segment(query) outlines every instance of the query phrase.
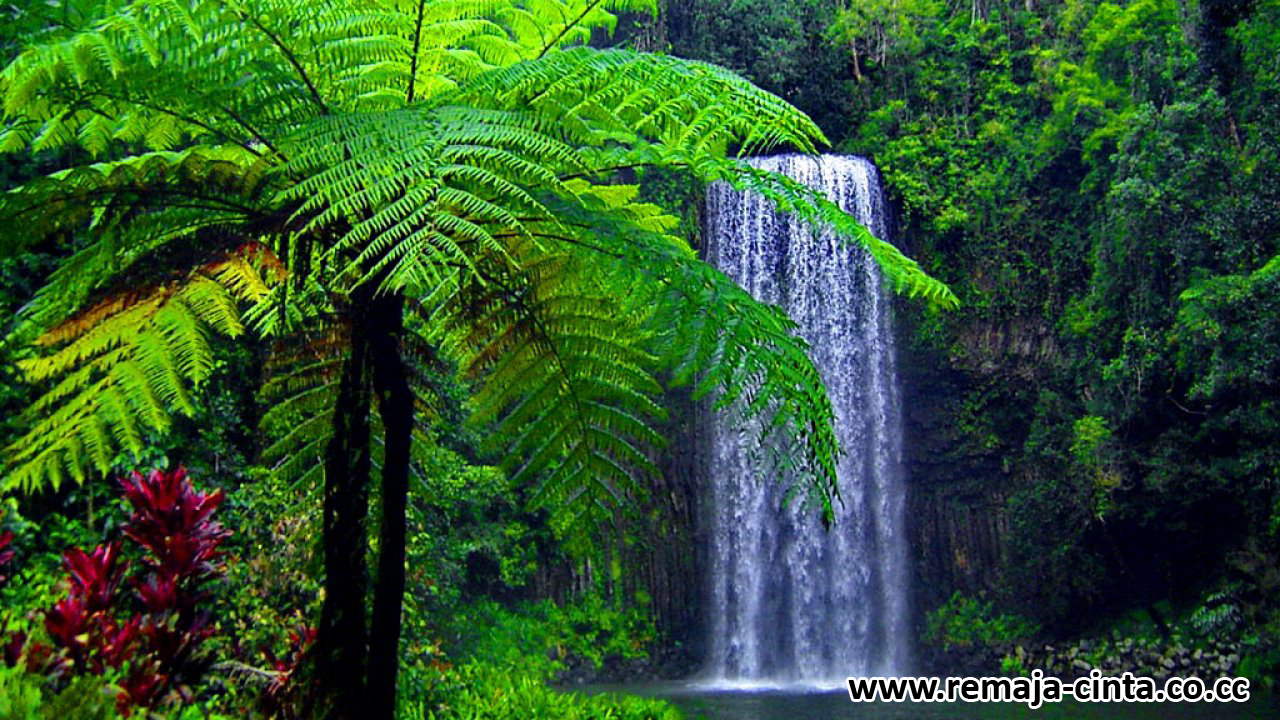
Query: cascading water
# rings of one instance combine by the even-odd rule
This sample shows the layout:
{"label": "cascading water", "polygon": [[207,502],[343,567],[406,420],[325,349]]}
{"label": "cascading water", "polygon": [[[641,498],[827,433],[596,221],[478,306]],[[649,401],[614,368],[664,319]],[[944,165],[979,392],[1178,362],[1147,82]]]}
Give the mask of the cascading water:
{"label": "cascading water", "polygon": [[[851,675],[889,675],[905,672],[908,661],[907,569],[899,409],[891,315],[878,270],[867,252],[826,232],[815,234],[801,221],[776,213],[766,199],[719,184],[709,189],[705,238],[707,259],[760,300],[781,306],[798,323],[832,399],[843,456],[839,464],[840,502],[833,528],[824,531],[818,511],[797,501],[782,509],[786,479],[760,478],[749,443],[756,435],[731,418],[709,420],[711,579],[707,676],[713,681],[836,683]],[[860,157],[787,155],[753,160],[753,166],[785,174],[821,191],[883,239],[887,227],[878,172],[871,162]]]}

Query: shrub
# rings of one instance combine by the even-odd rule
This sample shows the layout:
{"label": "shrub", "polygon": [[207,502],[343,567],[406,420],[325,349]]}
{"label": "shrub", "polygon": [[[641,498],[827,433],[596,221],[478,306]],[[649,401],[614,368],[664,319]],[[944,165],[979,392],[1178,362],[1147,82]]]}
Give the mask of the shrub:
{"label": "shrub", "polygon": [[1209,594],[1199,606],[1188,617],[1187,624],[1195,635],[1204,639],[1228,639],[1237,637],[1243,623],[1243,617],[1238,597],[1240,588],[1234,584],[1220,591]]}
{"label": "shrub", "polygon": [[516,670],[499,668],[477,662],[472,662],[439,673],[436,677],[432,702],[420,702],[402,708],[399,716],[409,720],[575,720],[594,720],[598,718],[610,718],[614,720],[681,720],[682,714],[664,700],[631,696],[601,695],[561,692],[546,686],[542,678]]}
{"label": "shrub", "polygon": [[619,608],[593,592],[564,606],[548,600],[522,604],[511,610],[490,600],[473,603],[453,617],[453,656],[482,658],[491,665],[503,668],[521,668],[532,674],[541,673],[547,677],[564,668],[565,661],[575,657],[599,670],[607,657],[644,658],[656,637],[656,630],[646,607]]}
{"label": "shrub", "polygon": [[992,602],[984,602],[968,597],[957,591],[947,602],[927,615],[927,625],[924,637],[925,642],[934,645],[940,645],[948,649],[954,647],[991,647],[1026,640],[1040,631],[1036,623],[1016,615],[994,613]]}
{"label": "shrub", "polygon": [[612,718],[619,720],[679,720],[680,714],[666,702],[654,699],[560,692],[547,685],[571,663],[588,663],[598,669],[608,657],[643,658],[657,635],[646,607],[620,608],[594,593],[563,606],[548,600],[508,607],[490,600],[473,603],[455,614],[448,632],[451,657],[460,659],[454,666],[437,657],[429,663],[410,664],[402,678],[399,718],[446,720],[516,720]]}
{"label": "shrub", "polygon": [[192,685],[208,670],[208,657],[200,651],[202,643],[214,633],[210,613],[200,605],[209,598],[208,585],[222,575],[220,546],[230,533],[211,517],[223,500],[223,492],[204,493],[194,489],[182,468],[172,472],[156,470],[145,476],[135,473],[121,481],[123,494],[131,509],[123,534],[144,551],[141,567],[135,569],[122,555],[122,544],[113,541],[87,552],[75,547],[64,554],[63,563],[68,575],[64,596],[45,612],[43,627],[51,647],[17,634],[8,644],[14,656],[22,655],[28,671],[44,672],[53,687],[77,687],[86,676],[99,676],[98,689],[109,681],[117,686],[117,708],[126,713],[133,707],[153,708],[175,699],[190,701]]}
{"label": "shrub", "polygon": [[71,683],[60,691],[52,692],[46,688],[43,676],[31,674],[22,666],[7,667],[0,664],[0,718],[7,720],[112,720],[117,717],[110,694],[104,691],[104,685],[93,677],[83,677]]}
{"label": "shrub", "polygon": [[314,643],[318,632],[316,628],[308,626],[302,626],[290,633],[287,652],[281,657],[276,657],[273,653],[267,652],[266,656],[275,674],[263,691],[259,701],[259,708],[266,717],[281,720],[295,720],[298,716],[294,709],[295,696],[298,690],[296,678],[303,664],[307,651]]}

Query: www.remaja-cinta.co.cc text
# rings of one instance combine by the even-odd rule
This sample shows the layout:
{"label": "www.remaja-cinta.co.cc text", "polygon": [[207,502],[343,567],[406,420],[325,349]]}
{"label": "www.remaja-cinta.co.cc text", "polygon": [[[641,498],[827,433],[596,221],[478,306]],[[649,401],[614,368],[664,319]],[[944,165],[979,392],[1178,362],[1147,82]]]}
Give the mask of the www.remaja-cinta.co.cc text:
{"label": "www.remaja-cinta.co.cc text", "polygon": [[1223,677],[1207,681],[1196,677],[1170,678],[1161,683],[1154,678],[1135,675],[1127,672],[1117,676],[1105,676],[1096,668],[1088,676],[1069,681],[1045,676],[1041,670],[1034,670],[1029,677],[895,677],[851,677],[847,680],[850,699],[854,702],[1009,702],[1024,703],[1033,708],[1070,698],[1083,702],[1248,702],[1250,695],[1248,678]]}

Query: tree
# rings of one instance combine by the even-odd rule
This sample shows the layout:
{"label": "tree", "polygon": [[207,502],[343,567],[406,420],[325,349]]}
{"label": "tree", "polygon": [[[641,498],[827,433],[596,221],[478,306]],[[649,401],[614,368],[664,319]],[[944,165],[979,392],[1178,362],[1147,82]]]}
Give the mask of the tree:
{"label": "tree", "polygon": [[[34,488],[106,472],[116,451],[140,451],[149,432],[163,432],[177,413],[190,413],[211,367],[210,335],[252,332],[274,341],[283,400],[267,417],[290,427],[268,450],[284,459],[279,471],[323,478],[325,597],[314,663],[322,708],[329,717],[393,717],[404,575],[404,515],[417,449],[430,441],[416,421],[431,389],[415,379],[414,359],[439,350],[457,362],[476,385],[472,406],[515,474],[564,531],[585,538],[641,489],[654,464],[660,369],[771,418],[770,426],[797,444],[815,496],[828,508],[835,490],[832,412],[820,379],[783,313],[759,303],[696,257],[660,209],[637,202],[634,186],[616,184],[619,171],[671,165],[760,192],[815,223],[826,223],[871,250],[893,286],[950,305],[950,292],[813,191],[725,156],[786,146],[812,152],[822,133],[792,107],[718,67],[660,56],[584,47],[594,29],[613,26],[611,11],[649,9],[644,0],[325,0],[103,0],[91,14],[50,24],[0,75],[5,122],[0,151],[69,149],[70,168],[17,187],[0,201],[7,252],[53,242],[74,248],[23,318],[20,334],[35,343],[23,369],[48,389],[29,410],[39,420],[10,450],[5,488]],[[381,489],[377,571],[370,624],[365,625],[368,496],[375,478]]]}

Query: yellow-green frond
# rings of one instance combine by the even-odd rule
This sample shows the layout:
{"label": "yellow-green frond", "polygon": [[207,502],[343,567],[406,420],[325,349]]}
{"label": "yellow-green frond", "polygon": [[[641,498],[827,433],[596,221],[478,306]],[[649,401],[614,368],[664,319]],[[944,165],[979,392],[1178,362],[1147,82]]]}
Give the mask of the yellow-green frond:
{"label": "yellow-green frond", "polygon": [[108,297],[46,332],[37,342],[37,353],[19,363],[28,380],[48,388],[27,410],[32,422],[27,433],[6,450],[6,472],[0,487],[31,489],[58,484],[68,476],[82,481],[90,471],[106,472],[119,452],[141,453],[148,434],[167,430],[176,414],[194,413],[193,391],[211,375],[214,360],[210,340],[212,334],[236,335],[242,331],[237,304],[252,299],[259,291],[263,281],[254,278],[251,264],[227,260],[195,270],[184,279],[142,291],[128,291]]}

